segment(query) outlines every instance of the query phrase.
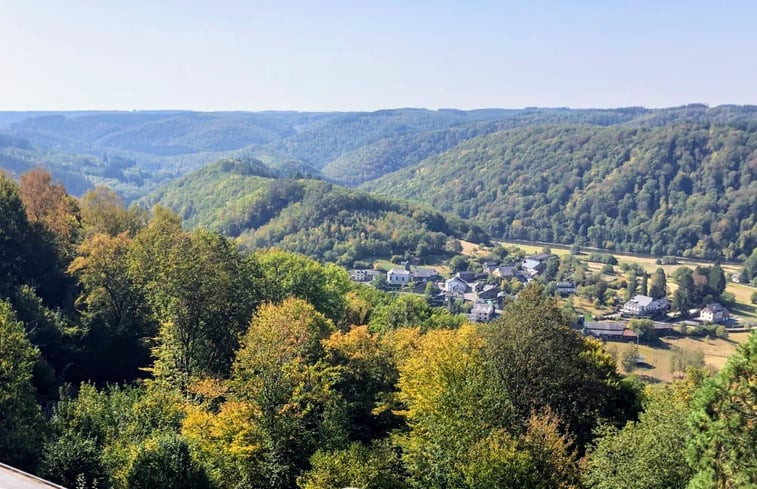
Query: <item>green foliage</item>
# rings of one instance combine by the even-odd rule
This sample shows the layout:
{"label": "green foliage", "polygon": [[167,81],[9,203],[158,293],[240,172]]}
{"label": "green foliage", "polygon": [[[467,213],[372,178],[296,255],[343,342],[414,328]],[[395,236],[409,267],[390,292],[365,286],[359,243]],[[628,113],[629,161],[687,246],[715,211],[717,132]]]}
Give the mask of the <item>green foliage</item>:
{"label": "green foliage", "polygon": [[629,373],[633,372],[637,367],[637,363],[639,356],[639,350],[635,346],[635,348],[628,350],[623,351],[621,355],[621,364],[626,372]]}
{"label": "green foliage", "polygon": [[169,489],[210,489],[211,486],[203,470],[191,456],[186,442],[175,435],[164,435],[155,439],[149,439],[140,446],[133,462],[127,474],[127,489],[153,489],[158,487]]}
{"label": "green foliage", "polygon": [[208,467],[210,478],[224,488],[246,483],[254,487],[294,488],[296,478],[307,467],[310,456],[319,449],[330,450],[342,444],[345,438],[342,402],[334,387],[339,378],[338,370],[322,361],[323,347],[321,343],[334,329],[333,323],[302,299],[288,299],[279,305],[265,304],[257,311],[243,339],[235,360],[231,383],[231,398],[217,407],[192,408],[182,429]]}
{"label": "green foliage", "polygon": [[66,487],[88,487],[105,488],[109,487],[109,482],[105,468],[101,459],[101,449],[94,440],[76,432],[65,434],[46,444],[40,469],[40,474],[49,480],[54,481]]}
{"label": "green foliage", "polygon": [[583,480],[587,488],[598,489],[614,489],[620,487],[635,489],[685,489],[692,472],[684,457],[685,447],[691,432],[686,422],[690,399],[698,385],[696,379],[659,388],[648,388],[644,411],[640,414],[638,422],[630,422],[621,429],[605,427],[596,443],[591,449],[584,466]]}
{"label": "green foliage", "polygon": [[399,376],[392,350],[378,335],[370,333],[367,326],[356,326],[346,333],[336,332],[328,339],[323,341],[327,363],[340,369],[340,378],[335,386],[345,403],[345,416],[350,439],[367,443],[380,438],[392,430],[402,426],[401,420],[391,409],[390,399]]}
{"label": "green foliage", "polygon": [[160,390],[149,386],[122,388],[113,387],[99,391],[92,384],[82,384],[77,395],[73,397],[63,391],[61,399],[55,406],[50,422],[53,436],[44,446],[41,468],[42,474],[56,482],[73,487],[81,480],[88,485],[118,489],[126,489],[126,478],[138,448],[144,441],[162,434],[177,432],[182,416],[180,411],[179,400],[173,392]]}
{"label": "green foliage", "polygon": [[667,285],[666,274],[662,268],[658,268],[652,276],[651,283],[649,289],[649,296],[655,299],[664,298],[667,294]]}
{"label": "green foliage", "polygon": [[633,330],[637,335],[640,339],[646,342],[653,342],[657,340],[657,336],[656,331],[654,327],[653,321],[649,319],[633,319],[628,324],[629,328]]}
{"label": "green foliage", "polygon": [[688,442],[687,459],[696,472],[690,487],[695,488],[716,487],[751,488],[757,478],[757,469],[753,463],[757,458],[757,410],[755,406],[755,393],[754,380],[757,373],[757,333],[752,332],[747,342],[740,346],[724,367],[714,378],[707,380],[694,399],[689,417],[689,428],[693,435]]}
{"label": "green foliage", "polygon": [[403,470],[397,453],[387,442],[378,442],[368,446],[358,443],[352,443],[347,449],[330,452],[316,452],[311,459],[312,468],[298,479],[298,487],[305,489],[328,489],[348,487],[358,487],[362,489],[402,489],[408,487],[403,476]]}
{"label": "green foliage", "polygon": [[757,210],[748,196],[754,194],[757,184],[751,167],[757,144],[757,133],[751,128],[709,124],[673,123],[665,126],[648,128],[567,126],[524,128],[494,133],[464,142],[441,156],[435,156],[364,185],[368,189],[396,197],[411,199],[483,224],[486,232],[495,237],[586,245],[634,252],[732,259],[751,252],[757,242],[755,230]]}
{"label": "green foliage", "polygon": [[35,392],[32,383],[33,370],[39,354],[38,350],[30,343],[25,334],[23,324],[18,321],[9,303],[0,299],[0,461],[30,469],[39,450],[42,436],[40,410],[34,396]]}
{"label": "green foliage", "polygon": [[455,331],[442,330],[430,332],[420,339],[419,350],[400,365],[399,398],[407,407],[406,415],[409,432],[399,437],[398,442],[403,450],[403,460],[414,487],[440,488],[447,487],[465,487],[466,476],[459,463],[469,458],[471,449],[497,426],[509,425],[511,409],[506,391],[497,381],[483,355],[483,340],[470,325]]}
{"label": "green foliage", "polygon": [[384,305],[377,307],[371,317],[369,325],[372,331],[377,332],[382,332],[403,327],[420,326],[426,322],[431,316],[432,311],[424,297],[407,294],[402,294],[397,296],[394,300]]}
{"label": "green foliage", "polygon": [[[601,349],[601,345],[570,329],[571,322],[554,298],[544,295],[540,287],[529,284],[519,295],[518,300],[508,304],[502,317],[488,328],[488,354],[500,381],[504,386],[514,410],[515,419],[524,425],[532,413],[548,408],[560,418],[565,429],[574,436],[580,448],[591,440],[592,430],[603,417],[621,423],[635,413],[623,411],[632,408],[634,402],[618,402],[622,390],[619,383],[620,378],[615,369],[615,361]],[[620,410],[618,404],[625,404]]]}
{"label": "green foliage", "polygon": [[347,307],[344,295],[351,287],[348,275],[344,269],[330,264],[323,265],[312,259],[289,252],[272,249],[263,251],[259,251],[251,255],[252,262],[259,267],[262,280],[259,286],[264,300],[271,302],[280,302],[289,297],[297,297],[305,300],[312,304],[327,317],[336,322],[342,319]]}
{"label": "green foliage", "polygon": [[70,284],[63,272],[65,266],[62,262],[63,253],[58,250],[54,235],[44,229],[40,223],[30,223],[27,217],[25,208],[20,196],[18,185],[0,172],[0,298],[8,298],[13,296],[15,288],[24,285],[34,287],[37,293],[47,306],[56,307],[61,306],[70,292]]}
{"label": "green foliage", "polygon": [[261,276],[254,261],[242,257],[229,241],[215,233],[199,230],[190,234],[181,230],[177,219],[169,213],[159,210],[149,225],[139,232],[130,251],[130,274],[144,293],[156,319],[160,325],[159,340],[155,353],[156,359],[155,374],[184,388],[193,376],[206,374],[221,375],[228,373],[239,338],[259,301],[259,292],[255,278]]}
{"label": "green foliage", "polygon": [[380,256],[399,255],[449,255],[448,242],[453,238],[471,237],[477,241],[489,241],[486,235],[457,218],[451,218],[435,211],[340,187],[318,180],[275,179],[266,176],[226,171],[223,160],[180,179],[145,199],[147,205],[158,203],[168,206],[180,215],[190,227],[201,227],[218,231],[237,238],[247,248],[277,247],[351,267],[355,262]]}

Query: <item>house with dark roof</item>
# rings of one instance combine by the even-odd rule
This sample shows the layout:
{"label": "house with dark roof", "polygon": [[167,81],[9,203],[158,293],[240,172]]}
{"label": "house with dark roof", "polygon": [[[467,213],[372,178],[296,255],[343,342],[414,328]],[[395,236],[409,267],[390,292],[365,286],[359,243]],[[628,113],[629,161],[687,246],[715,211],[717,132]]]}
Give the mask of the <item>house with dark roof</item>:
{"label": "house with dark roof", "polygon": [[419,282],[425,282],[429,281],[434,280],[440,277],[438,271],[434,268],[414,268],[411,273],[412,273],[412,280]]}
{"label": "house with dark roof", "polygon": [[496,300],[498,295],[501,291],[499,287],[495,285],[485,284],[483,286],[478,288],[474,289],[475,300],[477,301]]}
{"label": "house with dark roof", "polygon": [[527,258],[527,259],[536,261],[541,262],[546,262],[552,255],[548,253],[541,253],[528,257]]}
{"label": "house with dark roof", "polygon": [[510,279],[518,276],[518,269],[513,266],[498,266],[492,270],[491,274],[496,277]]}
{"label": "house with dark roof", "polygon": [[559,294],[563,296],[571,295],[575,294],[576,290],[576,286],[573,282],[567,281],[558,281],[556,284],[556,289]]}
{"label": "house with dark roof", "polygon": [[718,303],[711,303],[701,310],[700,313],[699,319],[706,322],[715,323],[722,323],[730,318],[730,313],[728,309]]}
{"label": "house with dark roof", "polygon": [[467,283],[471,283],[475,281],[476,280],[476,276],[475,272],[471,271],[461,271],[457,273],[454,276],[461,279]]}
{"label": "house with dark roof", "polygon": [[587,322],[584,324],[583,333],[587,336],[592,336],[605,341],[635,341],[637,336],[636,333],[626,327],[625,323],[619,322],[606,322]]}

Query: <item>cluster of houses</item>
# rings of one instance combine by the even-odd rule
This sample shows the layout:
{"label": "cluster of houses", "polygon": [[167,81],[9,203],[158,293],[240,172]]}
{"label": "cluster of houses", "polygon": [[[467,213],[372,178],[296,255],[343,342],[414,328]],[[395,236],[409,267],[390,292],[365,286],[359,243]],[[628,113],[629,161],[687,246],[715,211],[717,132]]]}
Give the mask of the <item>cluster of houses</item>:
{"label": "cluster of houses", "polygon": [[[463,271],[444,281],[436,269],[415,267],[412,261],[403,262],[401,268],[393,268],[385,274],[386,284],[391,287],[398,288],[410,286],[418,292],[423,292],[429,282],[433,283],[435,292],[430,298],[432,303],[452,308],[455,303],[463,302],[472,303],[469,318],[476,322],[485,322],[494,319],[503,305],[506,294],[499,286],[491,283],[492,279],[517,280],[524,283],[531,281],[545,271],[547,261],[551,255],[546,253],[540,253],[526,258],[519,264],[502,264],[495,262],[486,262],[481,272]],[[385,272],[373,270],[350,270],[351,280],[358,282],[370,282]],[[562,295],[570,295],[576,293],[576,286],[573,282],[561,281],[556,283],[557,291]]]}
{"label": "cluster of houses", "polygon": [[[428,283],[432,283],[434,292],[429,299],[435,305],[448,307],[452,310],[454,304],[462,302],[472,303],[469,318],[476,322],[485,322],[494,319],[503,306],[507,294],[497,285],[491,283],[493,278],[508,280],[515,279],[524,283],[531,281],[544,272],[547,260],[552,256],[546,252],[527,257],[519,264],[515,265],[490,262],[485,263],[482,272],[462,271],[444,281],[435,268],[422,268],[410,260],[401,263],[402,267],[392,268],[387,272],[369,269],[356,269],[349,272],[351,280],[358,282],[371,282],[380,276],[384,276],[387,286],[397,289],[407,287],[413,288],[417,292],[425,292]],[[623,305],[619,312],[619,318],[665,318],[672,304],[665,298],[654,298],[644,295],[636,295]],[[585,333],[602,339],[623,340],[635,339],[635,333],[624,326],[623,322],[596,322],[584,328]],[[698,322],[715,323],[725,323],[730,317],[729,311],[717,302],[706,306],[699,311]],[[555,283],[558,294],[568,296],[576,293],[576,285],[568,281],[559,281]],[[658,334],[664,334],[670,330],[669,322],[654,322]]]}
{"label": "cluster of houses", "polygon": [[[636,295],[623,305],[620,311],[620,317],[641,318],[667,318],[667,313],[670,308],[670,302],[664,298],[655,299],[644,295]],[[585,323],[583,329],[585,335],[595,337],[607,341],[637,341],[637,334],[628,328],[626,323],[621,321],[597,321]],[[719,303],[712,303],[699,310],[694,310],[690,312],[698,313],[698,317],[692,321],[683,321],[688,325],[693,325],[705,323],[716,324],[723,324],[728,322],[730,318],[730,311]],[[673,324],[669,322],[653,321],[652,324],[657,336],[664,336],[672,332]]]}
{"label": "cluster of houses", "polygon": [[[661,298],[655,299],[651,297],[643,295],[636,295],[623,305],[620,311],[621,317],[644,318],[665,317],[671,305],[669,301],[665,298]],[[719,303],[712,303],[707,305],[700,310],[691,310],[692,313],[698,314],[698,321],[704,323],[722,324],[727,322],[730,318],[730,313],[728,309]]]}

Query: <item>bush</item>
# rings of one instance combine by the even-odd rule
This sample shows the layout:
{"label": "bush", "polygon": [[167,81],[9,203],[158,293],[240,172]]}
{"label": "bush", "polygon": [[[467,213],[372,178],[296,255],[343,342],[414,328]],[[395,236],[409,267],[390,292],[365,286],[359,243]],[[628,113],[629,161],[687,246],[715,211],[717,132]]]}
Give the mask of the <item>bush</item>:
{"label": "bush", "polygon": [[127,475],[127,484],[130,489],[151,489],[160,487],[166,489],[210,489],[211,485],[203,469],[192,459],[187,444],[180,438],[175,435],[164,435],[154,439],[148,440],[139,449],[135,459]]}
{"label": "bush", "polygon": [[719,338],[724,339],[728,337],[728,332],[727,330],[723,325],[719,326],[715,329],[715,336]]}
{"label": "bush", "polygon": [[756,304],[757,304],[757,291],[753,291],[750,298],[751,303]]}
{"label": "bush", "polygon": [[592,262],[596,262],[605,264],[616,265],[618,264],[617,258],[610,254],[596,253],[591,253],[587,260]]}

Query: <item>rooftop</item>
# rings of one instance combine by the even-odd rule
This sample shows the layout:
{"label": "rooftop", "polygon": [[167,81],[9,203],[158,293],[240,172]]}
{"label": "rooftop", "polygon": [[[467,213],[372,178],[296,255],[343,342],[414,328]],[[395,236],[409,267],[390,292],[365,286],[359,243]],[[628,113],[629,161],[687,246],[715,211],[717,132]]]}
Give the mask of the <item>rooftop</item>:
{"label": "rooftop", "polygon": [[394,275],[410,275],[410,271],[400,268],[394,268],[388,271],[388,273],[390,273]]}

